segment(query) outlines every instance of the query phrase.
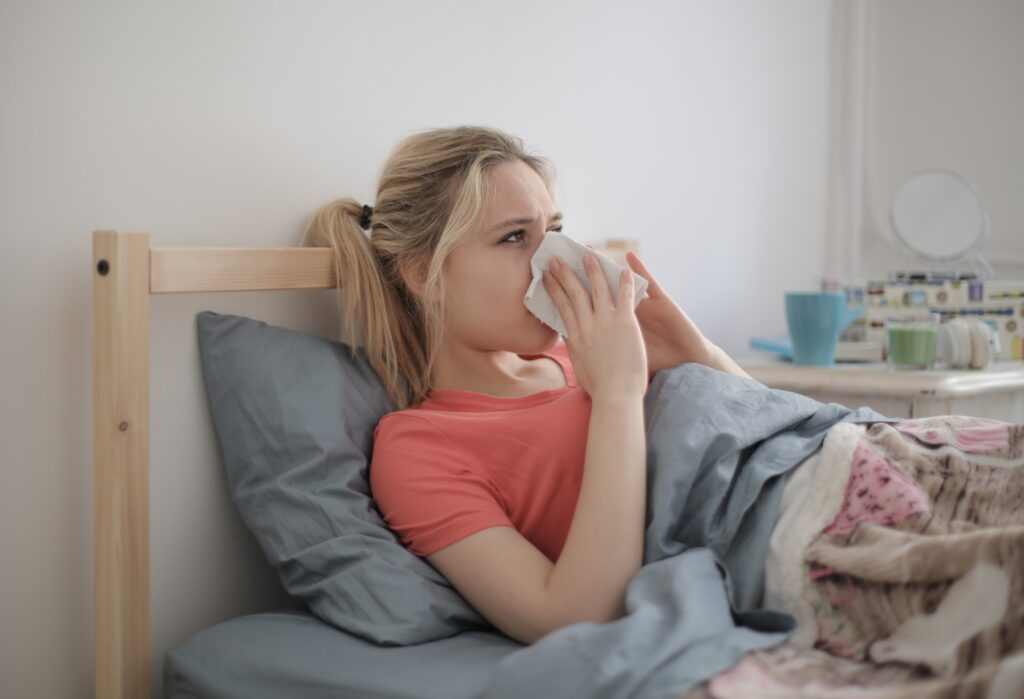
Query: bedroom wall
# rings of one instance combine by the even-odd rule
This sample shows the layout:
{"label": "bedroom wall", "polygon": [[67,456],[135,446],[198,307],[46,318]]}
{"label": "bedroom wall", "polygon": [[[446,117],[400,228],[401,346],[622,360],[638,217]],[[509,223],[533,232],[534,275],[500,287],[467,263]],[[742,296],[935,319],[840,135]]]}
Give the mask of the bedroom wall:
{"label": "bedroom wall", "polygon": [[922,167],[941,167],[958,172],[973,182],[988,212],[991,232],[984,253],[998,277],[1024,280],[1024,135],[1021,116],[1024,112],[1024,4],[1016,0],[987,0],[965,3],[954,0],[907,0],[897,3],[875,2],[870,38],[871,54],[876,57],[870,69],[868,165],[869,190],[864,244],[866,269],[886,269],[890,249],[887,214],[890,198],[908,173]]}
{"label": "bedroom wall", "polygon": [[[93,696],[93,632],[91,400],[91,231],[105,227],[149,232],[153,246],[288,246],[296,243],[307,218],[320,204],[344,194],[371,201],[378,169],[399,138],[426,128],[478,122],[509,130],[556,163],[567,233],[585,242],[631,236],[654,274],[711,339],[740,357],[750,335],[783,329],[781,294],[786,288],[813,288],[823,270],[831,7],[817,0],[589,2],[313,2],[183,0],[175,2],[5,0],[0,6],[0,222],[5,268],[0,280],[0,406],[0,696],[72,698]],[[154,695],[158,696],[163,652],[211,623],[289,603],[229,502],[201,381],[193,317],[202,310],[244,314],[303,331],[337,337],[333,292],[153,296],[151,340],[152,643]]]}
{"label": "bedroom wall", "polygon": [[[1021,74],[1024,64],[1024,4],[1016,0],[978,0],[967,4],[958,0],[857,0],[837,6],[836,18],[842,18],[834,45],[844,42],[834,82],[845,100],[843,118],[834,122],[839,137],[834,143],[834,162],[846,176],[836,181],[834,238],[828,242],[835,254],[827,253],[829,273],[865,278],[885,278],[890,270],[926,268],[928,264],[904,251],[897,243],[888,220],[891,198],[906,177],[916,170],[933,167],[952,170],[972,181],[988,212],[991,233],[983,252],[998,278],[1024,280],[1024,130],[1020,127],[1024,104]],[[933,268],[953,267],[933,262]]]}

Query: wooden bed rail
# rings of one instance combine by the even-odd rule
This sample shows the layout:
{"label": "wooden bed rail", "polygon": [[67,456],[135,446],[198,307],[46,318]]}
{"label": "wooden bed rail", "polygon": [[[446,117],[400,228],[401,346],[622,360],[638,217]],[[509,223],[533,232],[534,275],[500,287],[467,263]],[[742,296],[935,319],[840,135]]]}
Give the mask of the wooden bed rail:
{"label": "wooden bed rail", "polygon": [[150,248],[148,233],[101,230],[93,231],[92,349],[94,534],[95,689],[98,699],[135,699],[151,695],[149,483],[150,329],[149,294],[160,293],[332,288],[336,287],[331,248]]}
{"label": "wooden bed rail", "polygon": [[196,247],[164,248],[151,248],[150,257],[150,293],[240,291],[334,288],[336,275],[333,264],[333,251],[329,248],[234,248]]}

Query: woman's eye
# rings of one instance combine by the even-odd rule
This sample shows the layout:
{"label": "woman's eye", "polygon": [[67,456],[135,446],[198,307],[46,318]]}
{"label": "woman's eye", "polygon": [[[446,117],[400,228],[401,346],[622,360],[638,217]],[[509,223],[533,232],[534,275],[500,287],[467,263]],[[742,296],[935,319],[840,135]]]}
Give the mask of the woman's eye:
{"label": "woman's eye", "polygon": [[[521,242],[522,238],[525,234],[524,230],[520,229],[512,232],[503,238],[500,242],[502,243],[509,242]],[[563,230],[563,226],[559,225],[559,226],[550,230],[556,232],[560,232]],[[520,238],[516,240],[509,240],[514,236],[520,236]]]}

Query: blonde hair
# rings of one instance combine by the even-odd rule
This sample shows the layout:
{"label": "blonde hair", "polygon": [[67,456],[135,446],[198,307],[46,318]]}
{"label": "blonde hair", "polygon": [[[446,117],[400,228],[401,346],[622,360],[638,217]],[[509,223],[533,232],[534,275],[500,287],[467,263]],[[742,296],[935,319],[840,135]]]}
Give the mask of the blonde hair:
{"label": "blonde hair", "polygon": [[[499,163],[521,160],[541,176],[553,200],[555,171],[549,160],[525,152],[521,140],[496,129],[476,126],[463,126],[425,131],[405,138],[393,149],[381,172],[367,237],[360,226],[363,205],[348,196],[322,205],[308,222],[301,245],[333,248],[338,284],[338,305],[354,357],[358,345],[399,410],[420,403],[429,392],[433,369],[444,339],[445,260],[457,245],[476,230],[490,189],[485,175]],[[403,268],[424,282],[422,297],[411,291],[400,273]]]}

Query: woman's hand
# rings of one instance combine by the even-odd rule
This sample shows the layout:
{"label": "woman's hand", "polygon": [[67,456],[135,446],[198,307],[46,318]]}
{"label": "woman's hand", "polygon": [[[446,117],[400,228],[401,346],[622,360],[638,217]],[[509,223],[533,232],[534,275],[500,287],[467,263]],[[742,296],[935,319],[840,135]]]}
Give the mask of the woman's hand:
{"label": "woman's hand", "polygon": [[551,296],[567,329],[566,344],[579,384],[595,400],[645,394],[649,380],[644,342],[634,309],[634,287],[632,276],[623,269],[617,299],[612,293],[601,267],[593,256],[589,255],[584,258],[584,267],[592,288],[589,295],[571,268],[557,257],[552,259],[550,270],[543,273],[543,283]]}
{"label": "woman's hand", "polygon": [[664,291],[636,254],[628,250],[626,257],[627,264],[634,272],[648,280],[648,298],[641,300],[636,309],[636,316],[640,324],[647,352],[649,376],[649,382],[659,370],[690,362],[696,362],[718,370],[747,378],[751,378],[725,351],[706,338],[682,310]]}
{"label": "woman's hand", "polygon": [[648,281],[647,297],[639,302],[635,314],[640,325],[647,352],[649,380],[660,370],[689,362],[697,362],[710,366],[716,366],[717,347],[707,339],[676,303],[667,295],[650,272],[634,252],[628,251],[626,255],[627,266]]}

